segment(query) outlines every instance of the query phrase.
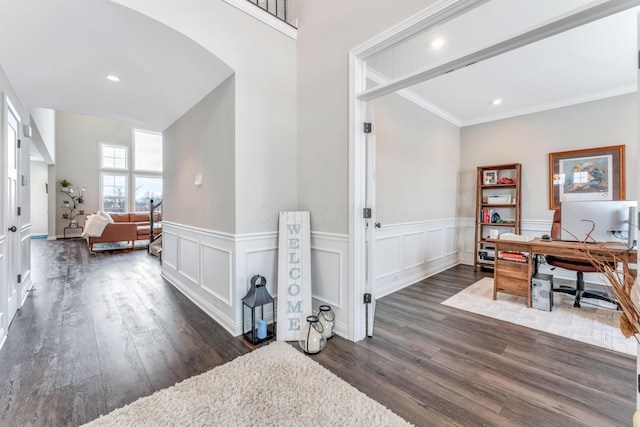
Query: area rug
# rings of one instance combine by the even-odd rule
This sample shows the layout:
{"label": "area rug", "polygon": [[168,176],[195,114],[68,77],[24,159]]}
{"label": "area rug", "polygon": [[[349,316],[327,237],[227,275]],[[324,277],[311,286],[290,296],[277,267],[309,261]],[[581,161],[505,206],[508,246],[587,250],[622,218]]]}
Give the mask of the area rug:
{"label": "area rug", "polygon": [[193,377],[150,396],[142,398],[86,425],[94,427],[101,426],[304,426],[322,425],[348,426],[406,426],[410,424],[380,404],[339,378],[306,355],[284,342],[274,342],[268,345],[200,375]]}
{"label": "area rug", "polygon": [[619,324],[620,312],[614,309],[602,307],[610,304],[594,300],[582,300],[580,309],[573,307],[574,296],[554,291],[552,312],[527,307],[525,298],[502,293],[498,293],[496,301],[492,300],[493,286],[493,278],[486,277],[446,300],[442,304],[471,312],[498,319],[557,335],[635,356],[637,352],[637,342],[633,339],[626,339],[620,331]]}

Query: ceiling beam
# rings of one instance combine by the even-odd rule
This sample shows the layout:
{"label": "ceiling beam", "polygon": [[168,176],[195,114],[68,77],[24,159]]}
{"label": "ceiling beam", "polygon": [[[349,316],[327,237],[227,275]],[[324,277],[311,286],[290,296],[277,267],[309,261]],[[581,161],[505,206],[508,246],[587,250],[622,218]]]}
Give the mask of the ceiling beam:
{"label": "ceiling beam", "polygon": [[517,35],[449,61],[419,70],[389,81],[388,83],[359,93],[356,97],[363,101],[368,101],[437,77],[491,58],[589,23],[640,5],[640,0],[610,0],[594,6],[573,11],[558,18],[547,22]]}

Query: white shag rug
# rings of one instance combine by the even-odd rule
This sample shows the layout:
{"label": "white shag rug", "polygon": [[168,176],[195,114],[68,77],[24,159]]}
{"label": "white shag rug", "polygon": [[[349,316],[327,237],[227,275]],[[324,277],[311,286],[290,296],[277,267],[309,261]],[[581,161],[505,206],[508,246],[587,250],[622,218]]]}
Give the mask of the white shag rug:
{"label": "white shag rug", "polygon": [[527,307],[525,298],[498,292],[496,301],[492,299],[493,289],[493,278],[487,277],[475,283],[446,300],[442,304],[489,317],[498,319],[557,335],[635,356],[637,352],[637,343],[633,338],[628,339],[623,336],[619,328],[619,318],[621,312],[614,309],[601,307],[604,305],[613,307],[609,303],[591,299],[581,300],[581,308],[573,307],[575,296],[554,291],[553,300],[553,307],[551,312]]}
{"label": "white shag rug", "polygon": [[380,404],[364,394],[285,342],[276,341],[214,369],[143,398],[87,424],[92,427],[105,426],[293,426],[331,425],[340,426],[406,426],[411,425]]}

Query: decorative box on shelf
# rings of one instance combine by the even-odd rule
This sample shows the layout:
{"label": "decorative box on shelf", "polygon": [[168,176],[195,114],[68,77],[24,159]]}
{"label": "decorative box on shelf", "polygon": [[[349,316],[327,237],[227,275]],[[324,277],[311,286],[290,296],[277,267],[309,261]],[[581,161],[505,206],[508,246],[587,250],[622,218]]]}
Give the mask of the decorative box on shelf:
{"label": "decorative box on shelf", "polygon": [[487,197],[487,204],[495,205],[510,204],[511,204],[511,195],[491,195]]}
{"label": "decorative box on shelf", "polygon": [[522,235],[511,233],[504,233],[499,236],[500,241],[501,240],[505,240],[523,242],[528,242],[533,240],[535,238],[532,236],[526,235]]}

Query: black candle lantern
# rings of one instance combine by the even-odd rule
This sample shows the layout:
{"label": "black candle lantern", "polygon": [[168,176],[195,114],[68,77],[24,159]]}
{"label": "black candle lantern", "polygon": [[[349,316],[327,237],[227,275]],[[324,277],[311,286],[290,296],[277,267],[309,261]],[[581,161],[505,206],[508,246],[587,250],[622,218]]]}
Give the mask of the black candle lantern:
{"label": "black candle lantern", "polygon": [[265,277],[259,275],[255,275],[250,279],[251,286],[249,290],[242,300],[243,306],[243,333],[245,338],[253,344],[257,344],[263,341],[273,338],[275,334],[275,323],[276,317],[274,299],[268,292],[266,288],[266,281]]}

